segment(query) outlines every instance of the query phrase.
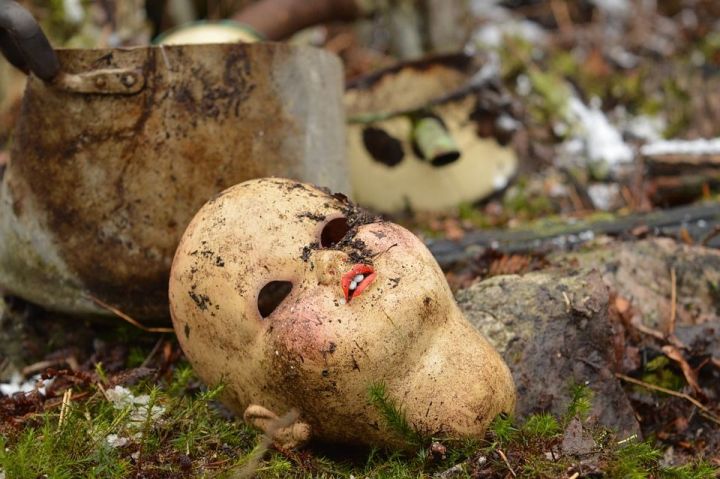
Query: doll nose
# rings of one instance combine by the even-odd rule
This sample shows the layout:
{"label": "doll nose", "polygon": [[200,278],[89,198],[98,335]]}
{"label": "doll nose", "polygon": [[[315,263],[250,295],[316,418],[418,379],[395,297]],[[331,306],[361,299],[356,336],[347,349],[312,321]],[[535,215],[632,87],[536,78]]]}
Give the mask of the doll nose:
{"label": "doll nose", "polygon": [[313,271],[317,279],[319,284],[326,285],[340,285],[341,277],[349,263],[349,258],[347,254],[341,251],[333,250],[318,250],[313,256]]}

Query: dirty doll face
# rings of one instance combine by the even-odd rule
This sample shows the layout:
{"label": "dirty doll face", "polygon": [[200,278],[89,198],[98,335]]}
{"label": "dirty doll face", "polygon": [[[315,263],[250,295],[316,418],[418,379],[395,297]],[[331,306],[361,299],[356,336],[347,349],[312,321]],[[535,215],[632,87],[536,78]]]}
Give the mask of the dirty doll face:
{"label": "dirty doll face", "polygon": [[[293,406],[312,427],[314,436],[356,443],[357,432],[346,425],[361,418],[360,433],[369,437],[380,435],[377,421],[368,420],[367,387],[379,381],[397,385],[397,393],[411,396],[427,389],[417,377],[454,374],[442,367],[450,365],[433,348],[439,333],[456,327],[455,306],[444,276],[426,248],[416,237],[400,226],[374,219],[340,196],[291,180],[265,179],[238,184],[207,204],[190,225],[178,249],[171,274],[170,301],[174,324],[183,348],[202,379],[211,384],[226,383],[226,403],[238,413],[254,402],[282,414]],[[445,413],[429,399],[428,414],[440,417]],[[427,427],[443,430],[441,422]],[[337,425],[327,417],[340,418]]]}

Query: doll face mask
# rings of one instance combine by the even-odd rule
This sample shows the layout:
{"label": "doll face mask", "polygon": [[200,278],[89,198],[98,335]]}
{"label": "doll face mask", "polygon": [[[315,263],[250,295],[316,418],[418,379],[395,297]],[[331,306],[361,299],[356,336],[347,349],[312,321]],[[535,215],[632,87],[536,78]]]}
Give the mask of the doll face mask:
{"label": "doll face mask", "polygon": [[173,321],[181,346],[201,378],[208,384],[225,383],[223,402],[240,415],[254,404],[279,415],[296,408],[308,434],[319,440],[374,445],[394,445],[399,441],[367,399],[369,386],[383,382],[388,395],[405,411],[409,423],[422,434],[456,436],[481,436],[494,415],[514,409],[515,393],[510,372],[497,353],[459,312],[441,270],[427,249],[413,234],[398,225],[373,219],[342,197],[296,181],[272,178],[249,181],[230,188],[202,208],[186,230],[173,262],[169,293]]}

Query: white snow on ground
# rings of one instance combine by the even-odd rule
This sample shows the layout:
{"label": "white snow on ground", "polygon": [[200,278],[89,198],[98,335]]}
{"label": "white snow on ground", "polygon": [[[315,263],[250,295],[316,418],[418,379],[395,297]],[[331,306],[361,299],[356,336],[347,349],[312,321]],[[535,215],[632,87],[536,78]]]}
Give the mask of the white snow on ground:
{"label": "white snow on ground", "polygon": [[[607,163],[611,168],[619,164],[631,162],[634,156],[631,148],[626,144],[617,128],[611,124],[602,110],[596,105],[588,107],[577,98],[573,96],[568,101],[568,123],[573,126],[575,140],[581,140],[584,152],[591,161]],[[577,150],[579,144],[570,139],[571,150]]]}
{"label": "white snow on ground", "polygon": [[[5,395],[9,396],[19,392],[24,392],[24,393],[32,391],[36,388],[37,383],[41,380],[40,374],[34,376],[25,381],[23,377],[17,370],[12,376],[9,382],[5,383],[0,383],[0,392]],[[51,383],[52,379],[43,381],[43,385],[38,389],[41,394],[45,395],[45,387]]]}
{"label": "white snow on ground", "polygon": [[514,20],[499,24],[489,22],[476,30],[473,35],[474,42],[485,47],[497,48],[501,46],[504,37],[520,37],[535,45],[545,42],[546,38],[546,34],[538,24],[527,20],[518,21]]}
{"label": "white snow on ground", "polygon": [[492,17],[497,20],[499,16],[506,17],[510,17],[510,12],[506,9],[499,5],[499,0],[471,0],[470,5],[472,14],[477,17]]}
{"label": "white snow on ground", "polygon": [[[116,386],[106,391],[106,395],[109,401],[112,402],[115,408],[120,410],[129,407],[131,408],[130,415],[131,422],[144,422],[148,416],[148,408],[150,400],[150,396],[146,394],[136,396],[129,390],[121,386]],[[151,420],[155,421],[159,420],[165,411],[164,407],[154,404],[150,412]]]}
{"label": "white snow on ground", "polygon": [[588,186],[587,191],[591,199],[593,204],[598,210],[609,211],[615,207],[617,198],[618,198],[620,191],[619,183],[593,183]]}
{"label": "white snow on ground", "polygon": [[[638,116],[626,118],[622,123],[622,130],[633,137],[646,142],[653,142],[661,140],[663,132],[666,128],[667,124],[666,120],[660,116],[638,115]],[[624,116],[628,116],[623,112]]]}
{"label": "white snow on ground", "polygon": [[626,17],[630,12],[630,5],[628,0],[590,0],[590,2],[596,6],[600,10],[610,15],[618,17]]}
{"label": "white snow on ground", "polygon": [[80,0],[63,0],[63,6],[64,10],[66,19],[71,22],[76,24],[81,23],[85,16],[85,14]]}
{"label": "white snow on ground", "polygon": [[543,28],[536,23],[531,21],[517,18],[507,9],[499,5],[497,0],[473,0],[470,5],[473,16],[482,19],[486,22],[474,31],[470,45],[480,45],[484,47],[496,48],[501,46],[505,36],[520,37],[535,45],[547,42],[547,34]]}
{"label": "white snow on ground", "polygon": [[125,446],[129,443],[129,439],[125,437],[119,436],[116,434],[108,434],[105,439],[107,444],[112,448],[117,448]]}
{"label": "white snow on ground", "polygon": [[676,155],[716,155],[720,154],[720,138],[713,138],[711,139],[683,140],[662,140],[649,143],[641,147],[641,153],[646,156]]}

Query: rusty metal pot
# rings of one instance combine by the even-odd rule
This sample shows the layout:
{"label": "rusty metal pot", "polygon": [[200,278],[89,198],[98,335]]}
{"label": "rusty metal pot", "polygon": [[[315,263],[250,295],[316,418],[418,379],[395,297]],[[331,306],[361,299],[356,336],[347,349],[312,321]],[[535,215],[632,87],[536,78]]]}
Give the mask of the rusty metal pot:
{"label": "rusty metal pot", "polygon": [[[37,39],[38,25],[0,7],[0,37],[10,35],[15,41],[2,50],[15,65],[31,70],[12,144],[11,158],[0,184],[0,285],[7,291],[52,310],[74,313],[108,314],[104,302],[138,318],[161,318],[167,316],[167,277],[177,243],[189,220],[202,204],[227,187],[254,177],[285,176],[323,185],[337,191],[347,191],[342,100],[342,68],[336,57],[324,51],[281,44],[225,44],[89,50],[53,50]],[[51,66],[56,52],[58,69]]]}

